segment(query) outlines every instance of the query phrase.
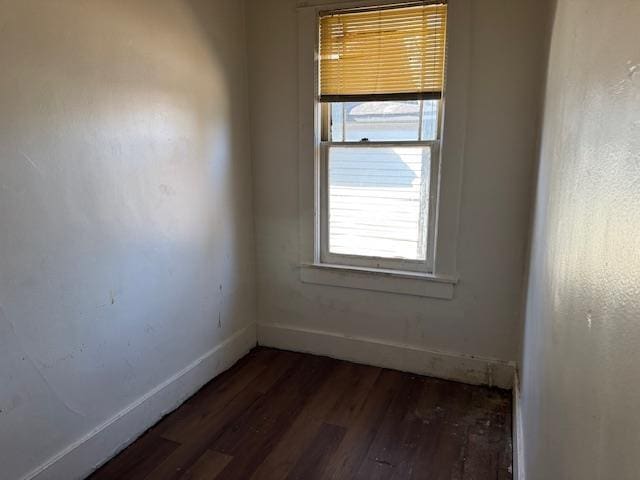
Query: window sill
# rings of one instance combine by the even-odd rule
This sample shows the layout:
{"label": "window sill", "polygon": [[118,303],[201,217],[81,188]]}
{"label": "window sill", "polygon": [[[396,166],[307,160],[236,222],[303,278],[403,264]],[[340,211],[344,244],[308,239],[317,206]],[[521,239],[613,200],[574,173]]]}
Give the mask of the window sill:
{"label": "window sill", "polygon": [[456,277],[403,271],[356,267],[338,265],[313,263],[315,264],[301,264],[300,269],[300,278],[303,283],[317,284],[401,294],[451,300],[454,295],[454,287],[458,281]]}

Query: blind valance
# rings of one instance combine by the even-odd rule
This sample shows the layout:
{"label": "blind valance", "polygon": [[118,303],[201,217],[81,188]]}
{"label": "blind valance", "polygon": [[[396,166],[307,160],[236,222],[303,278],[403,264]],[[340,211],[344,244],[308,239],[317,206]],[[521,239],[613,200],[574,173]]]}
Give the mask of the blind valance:
{"label": "blind valance", "polygon": [[447,15],[447,5],[443,3],[414,6],[334,12],[320,15],[320,30],[319,95],[321,101],[353,101],[395,99],[440,98],[443,89]]}

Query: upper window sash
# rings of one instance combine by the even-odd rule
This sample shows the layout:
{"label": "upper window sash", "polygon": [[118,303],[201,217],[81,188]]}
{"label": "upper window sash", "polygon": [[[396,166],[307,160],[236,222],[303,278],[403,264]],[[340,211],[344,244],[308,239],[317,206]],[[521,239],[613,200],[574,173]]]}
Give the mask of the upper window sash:
{"label": "upper window sash", "polygon": [[334,144],[369,144],[384,143],[384,144],[413,142],[417,144],[439,141],[441,132],[441,108],[442,102],[417,100],[413,102],[387,102],[319,103],[320,115],[319,127],[320,131],[320,141],[329,141]]}

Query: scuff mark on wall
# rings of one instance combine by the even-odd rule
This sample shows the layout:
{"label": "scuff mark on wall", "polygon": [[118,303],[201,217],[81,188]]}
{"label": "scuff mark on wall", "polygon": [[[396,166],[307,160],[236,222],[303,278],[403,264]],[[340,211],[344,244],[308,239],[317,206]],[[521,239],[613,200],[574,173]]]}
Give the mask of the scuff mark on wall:
{"label": "scuff mark on wall", "polygon": [[630,60],[626,62],[627,69],[625,77],[621,80],[617,81],[612,91],[616,95],[623,94],[628,87],[639,87],[638,80],[640,77],[640,63],[635,63]]}
{"label": "scuff mark on wall", "polygon": [[637,76],[640,72],[640,65],[636,63],[633,63],[630,61],[627,62],[628,66],[628,74],[630,81],[634,81]]}
{"label": "scuff mark on wall", "polygon": [[22,359],[29,362],[55,398],[63,405],[65,409],[74,414],[83,417],[87,416],[71,402],[58,392],[54,385],[43,371],[38,360],[25,348],[25,345],[17,331],[16,325],[11,318],[7,316],[4,308],[0,303],[0,321],[8,325],[10,333],[14,337],[15,342],[22,354]]}
{"label": "scuff mark on wall", "polygon": [[24,398],[18,395],[14,395],[11,399],[8,404],[3,405],[0,409],[0,415],[5,413],[5,415],[14,410],[20,406],[24,403]]}
{"label": "scuff mark on wall", "polygon": [[109,294],[109,301],[106,303],[99,304],[98,307],[105,307],[109,305],[114,305],[115,303],[116,296],[114,291],[110,289]]}
{"label": "scuff mark on wall", "polygon": [[30,166],[40,174],[44,176],[46,174],[45,173],[40,166],[33,161],[29,155],[22,151],[20,151],[21,156],[27,161]]}

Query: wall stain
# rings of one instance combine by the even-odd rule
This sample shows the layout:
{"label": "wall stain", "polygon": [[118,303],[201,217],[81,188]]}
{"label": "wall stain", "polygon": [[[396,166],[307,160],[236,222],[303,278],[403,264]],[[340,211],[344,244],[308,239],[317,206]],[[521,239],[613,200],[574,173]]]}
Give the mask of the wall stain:
{"label": "wall stain", "polygon": [[158,186],[160,193],[166,196],[174,196],[175,194],[175,190],[170,185],[162,184]]}

